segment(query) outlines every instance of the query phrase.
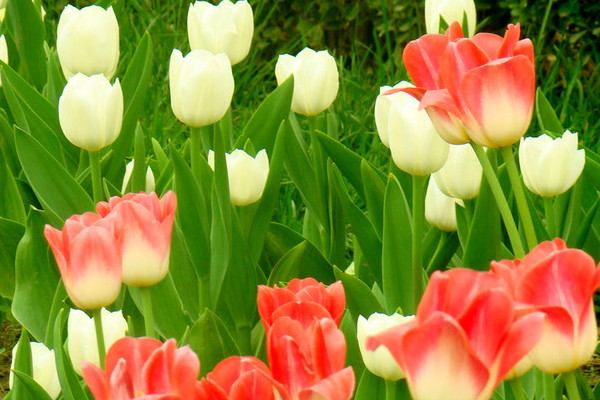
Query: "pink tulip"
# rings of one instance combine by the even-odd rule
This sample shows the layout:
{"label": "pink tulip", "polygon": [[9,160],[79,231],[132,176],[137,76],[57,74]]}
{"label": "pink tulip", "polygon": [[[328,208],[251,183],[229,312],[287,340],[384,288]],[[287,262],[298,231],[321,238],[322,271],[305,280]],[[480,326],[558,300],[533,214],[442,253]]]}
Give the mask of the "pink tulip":
{"label": "pink tulip", "polygon": [[120,216],[122,227],[121,249],[122,255],[122,281],[131,286],[143,287],[154,285],[163,279],[168,272],[172,227],[176,209],[176,198],[174,193],[169,191],[159,200],[156,193],[129,193],[122,197],[112,197],[108,203],[100,202],[97,206],[97,212],[102,216],[115,213]]}
{"label": "pink tulip", "polygon": [[561,239],[541,243],[521,260],[492,263],[492,269],[504,279],[513,289],[520,313],[539,311],[545,314],[546,318],[541,339],[529,356],[535,365],[544,372],[553,373],[568,372],[586,363],[595,351],[597,340],[597,327],[593,304],[593,296],[600,284],[600,270],[589,255],[578,249],[569,249]]}
{"label": "pink tulip", "polygon": [[119,294],[121,286],[121,254],[117,251],[118,243],[116,238],[119,234],[119,216],[114,216],[103,218],[93,213],[86,213],[82,215],[74,215],[66,221],[62,232],[46,224],[44,233],[54,255],[62,277],[65,288],[71,299],[76,306],[83,309],[97,309],[108,306],[114,302]]}
{"label": "pink tulip", "polygon": [[106,367],[105,371],[90,363],[84,362],[83,371],[83,376],[93,395],[96,400],[193,400],[197,399],[195,390],[200,364],[197,356],[187,345],[176,350],[176,341],[171,339],[164,343],[152,338],[136,338],[126,337],[115,342],[106,355]]}
{"label": "pink tulip", "polygon": [[494,389],[503,378],[537,343],[540,337],[544,318],[542,313],[531,313],[521,317],[516,315],[512,297],[505,288],[503,282],[491,273],[477,272],[469,269],[458,268],[443,272],[437,272],[433,274],[417,311],[416,318],[409,323],[389,329],[367,340],[367,348],[373,350],[382,345],[386,346],[406,376],[409,388],[414,398],[418,400],[437,399],[483,400],[491,397]]}
{"label": "pink tulip", "polygon": [[528,39],[520,40],[520,25],[509,25],[504,37],[488,33],[480,33],[471,38],[464,38],[459,24],[454,22],[445,34],[428,34],[409,43],[402,54],[407,69],[417,88],[411,89],[401,89],[421,101],[421,107],[426,109],[436,129],[443,139],[452,144],[460,144],[472,141],[485,147],[500,147],[510,145],[518,141],[528,128],[532,116],[535,91],[535,72],[532,42]]}

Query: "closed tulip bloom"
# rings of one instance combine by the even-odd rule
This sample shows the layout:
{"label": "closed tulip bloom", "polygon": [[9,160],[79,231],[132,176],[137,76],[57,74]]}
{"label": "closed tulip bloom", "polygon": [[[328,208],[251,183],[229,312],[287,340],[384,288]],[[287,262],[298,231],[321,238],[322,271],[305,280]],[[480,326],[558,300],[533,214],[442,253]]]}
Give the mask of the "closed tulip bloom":
{"label": "closed tulip bloom", "polygon": [[440,16],[449,25],[455,21],[462,25],[464,16],[466,14],[468,29],[468,35],[472,37],[475,33],[477,20],[476,19],[476,10],[474,0],[425,0],[425,15],[426,29],[428,34],[436,34],[440,33]]}
{"label": "closed tulip bloom", "polygon": [[[257,202],[262,196],[267,180],[269,172],[269,162],[267,153],[264,149],[258,152],[256,157],[252,157],[242,150],[237,149],[230,153],[226,153],[226,158],[230,197],[232,204],[239,206],[245,206]],[[214,169],[214,153],[210,150],[208,156],[208,161],[210,166]]]}
{"label": "closed tulip bloom", "polygon": [[[30,342],[32,361],[32,377],[37,384],[53,399],[57,398],[61,391],[58,375],[56,367],[55,356],[54,350],[48,348],[42,343]],[[12,371],[15,367],[15,362],[19,345],[18,343],[12,350],[12,355],[11,370],[9,374],[9,387],[12,389],[15,377]]]}
{"label": "closed tulip bloom", "polygon": [[117,238],[120,234],[120,217],[115,215],[105,218],[93,213],[86,213],[82,215],[74,215],[65,222],[62,231],[46,225],[44,233],[54,255],[61,274],[63,283],[70,298],[78,308],[92,310],[108,306],[114,302],[120,293],[121,285],[121,255],[118,249],[118,242]]}
{"label": "closed tulip bloom", "polygon": [[79,73],[89,76],[97,74],[103,74],[110,80],[116,72],[119,56],[119,26],[112,6],[107,9],[94,5],[85,7],[80,10],[68,4],[61,14],[57,29],[57,51],[64,75],[68,79]]}
{"label": "closed tulip bloom", "polygon": [[328,108],[336,98],[339,86],[339,76],[335,59],[325,50],[316,52],[309,48],[305,48],[294,57],[288,54],[279,55],[275,70],[278,85],[282,84],[290,75],[294,75],[294,86],[291,110],[297,113],[307,116],[314,116]]}
{"label": "closed tulip bloom", "polygon": [[[145,180],[145,192],[149,193],[155,191],[155,180],[154,175],[150,167],[148,165]],[[126,166],[125,174],[124,175],[121,193],[125,193],[133,172],[134,160],[131,160]]]}
{"label": "closed tulip bloom", "polygon": [[161,281],[166,275],[168,271],[172,229],[176,208],[176,197],[174,192],[169,191],[160,200],[155,193],[129,193],[122,197],[112,197],[108,202],[100,202],[97,206],[97,213],[103,216],[111,214],[118,215],[121,225],[122,232],[119,250],[122,256],[122,279],[125,284],[138,287],[144,287],[153,285]]}
{"label": "closed tulip bloom", "polygon": [[449,146],[438,134],[426,111],[419,109],[419,102],[405,93],[400,92],[396,94],[406,96],[403,102],[395,101],[391,106],[388,122],[388,131],[390,148],[393,160],[397,167],[410,174],[419,176],[428,175],[440,169],[444,164],[448,156]]}
{"label": "closed tulip bloom", "polygon": [[425,201],[425,217],[428,223],[443,231],[457,231],[456,210],[455,204],[457,204],[464,207],[462,200],[450,197],[444,194],[437,185],[435,179],[431,178],[429,181]]}
{"label": "closed tulip bloom", "polygon": [[585,160],[585,149],[577,149],[578,143],[578,134],[566,130],[561,138],[552,139],[546,134],[533,138],[522,138],[519,149],[519,160],[524,182],[530,191],[544,197],[552,197],[563,193],[573,186],[583,171]]}
{"label": "closed tulip bloom", "polygon": [[448,157],[443,167],[431,175],[439,188],[446,196],[465,200],[475,198],[479,193],[482,174],[482,167],[475,153],[470,145],[466,144],[462,145],[450,145]]}
{"label": "closed tulip bloom", "polygon": [[188,27],[188,35],[191,49],[205,49],[215,54],[226,53],[232,65],[239,63],[246,57],[250,49],[254,28],[252,8],[248,2],[244,0],[237,1],[235,4],[228,0],[223,0],[217,6],[205,1],[197,1],[189,6],[187,23]]}
{"label": "closed tulip bloom", "polygon": [[389,351],[385,346],[380,346],[376,350],[372,351],[367,350],[366,345],[368,338],[384,331],[392,327],[404,325],[408,328],[414,316],[405,316],[395,313],[390,316],[378,313],[374,313],[366,320],[362,315],[358,317],[357,334],[358,343],[362,358],[365,365],[370,372],[386,380],[395,381],[404,378],[404,374],[395,360]]}
{"label": "closed tulip bloom", "polygon": [[[98,366],[100,365],[94,321],[94,318],[88,317],[86,313],[80,310],[71,309],[69,313],[68,324],[68,335],[67,342],[69,355],[75,371],[82,376],[82,372],[83,360]],[[102,326],[105,346],[106,350],[119,339],[124,338],[128,328],[127,322],[124,318],[121,310],[113,312],[110,312],[103,307],[101,310]]]}
{"label": "closed tulip bloom", "polygon": [[413,85],[405,81],[401,81],[393,87],[385,86],[380,87],[380,93],[377,97],[375,103],[375,121],[378,133],[381,140],[384,145],[389,148],[388,124],[391,105],[395,102],[401,103],[401,106],[412,101],[412,98],[401,92],[390,94],[385,94],[392,89],[397,89],[409,87],[413,87]]}
{"label": "closed tulip bloom", "polygon": [[112,86],[107,78],[100,74],[88,77],[82,74],[77,74],[68,81],[59,100],[58,108],[60,125],[67,139],[76,146],[89,151],[97,151],[113,143],[120,134],[123,118],[123,94],[118,78]]}

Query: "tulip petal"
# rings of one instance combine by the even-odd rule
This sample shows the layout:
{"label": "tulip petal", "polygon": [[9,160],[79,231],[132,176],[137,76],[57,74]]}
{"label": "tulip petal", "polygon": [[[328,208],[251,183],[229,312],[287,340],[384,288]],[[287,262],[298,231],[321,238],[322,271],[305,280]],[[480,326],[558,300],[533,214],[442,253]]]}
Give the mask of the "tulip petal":
{"label": "tulip petal", "polygon": [[355,384],[355,376],[352,367],[348,367],[339,371],[316,383],[309,388],[302,390],[298,393],[298,400],[349,400],[352,396]]}
{"label": "tulip petal", "polygon": [[429,90],[440,88],[438,75],[440,68],[440,62],[441,56],[445,50],[449,40],[445,35],[437,34],[427,34],[416,40],[411,41],[406,47],[403,53],[403,61],[415,85]]}
{"label": "tulip petal", "polygon": [[109,384],[107,380],[104,372],[100,368],[95,365],[85,361],[83,361],[82,374],[89,388],[93,395],[96,400],[110,400],[109,388]]}

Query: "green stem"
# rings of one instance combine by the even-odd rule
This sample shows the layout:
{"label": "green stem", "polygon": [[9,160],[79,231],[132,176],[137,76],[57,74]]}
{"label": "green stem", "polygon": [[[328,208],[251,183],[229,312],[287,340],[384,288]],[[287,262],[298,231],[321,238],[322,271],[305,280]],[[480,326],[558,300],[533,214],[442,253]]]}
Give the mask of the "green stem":
{"label": "green stem", "polygon": [[422,254],[424,215],[425,192],[424,187],[426,176],[419,176],[413,175],[412,178],[412,250],[412,267],[414,310],[415,312],[423,293],[422,280],[422,273],[423,269],[422,262]]}
{"label": "green stem", "polygon": [[237,339],[238,337],[237,343],[240,351],[242,355],[252,355],[251,336],[251,327],[243,325],[237,328]]}
{"label": "green stem", "polygon": [[535,231],[530,212],[525,195],[522,182],[514,158],[511,145],[499,148],[504,160],[512,187],[514,192],[518,210],[520,215],[529,249],[533,249],[537,244],[537,240]]}
{"label": "green stem", "polygon": [[396,386],[397,382],[395,381],[386,380],[385,382],[386,386],[386,400],[396,400]]}
{"label": "green stem", "polygon": [[202,157],[202,150],[203,148],[201,135],[202,131],[202,128],[191,127],[190,134],[190,144],[191,146],[190,150],[191,166],[193,175],[195,176],[197,180],[200,179],[201,171],[199,161],[199,157]]}
{"label": "green stem", "polygon": [[105,354],[106,354],[104,338],[101,315],[101,309],[92,310],[92,314],[94,321],[97,344],[101,369],[104,369],[105,361]]}
{"label": "green stem", "polygon": [[551,238],[557,237],[558,235],[556,224],[556,220],[553,206],[554,202],[553,201],[553,197],[543,197],[544,206],[545,210],[546,223],[548,232]]}
{"label": "green stem", "polygon": [[510,387],[516,400],[525,400],[525,398],[520,378],[516,378],[508,381]]}
{"label": "green stem", "polygon": [[577,384],[576,376],[575,375],[575,371],[569,371],[571,372],[564,373],[563,376],[569,397],[569,400],[581,400]]}
{"label": "green stem", "polygon": [[145,325],[146,336],[151,338],[155,338],[154,319],[152,307],[152,302],[151,295],[149,287],[141,287],[140,290],[141,290],[143,306],[143,313]]}
{"label": "green stem", "polygon": [[495,172],[485,152],[482,147],[472,142],[470,143],[475,152],[482,166],[484,175],[490,186],[503,220],[513,249],[514,255],[518,258],[522,258],[525,254],[525,253],[517,228],[507,201],[505,197]]}
{"label": "green stem", "polygon": [[102,182],[100,160],[100,151],[92,151],[94,152],[89,152],[90,166],[92,182],[93,193],[93,197],[95,204],[103,200],[102,187]]}
{"label": "green stem", "polygon": [[543,42],[545,30],[553,2],[553,0],[549,0],[546,8],[541,26],[536,43],[535,44],[535,48],[539,50],[536,51],[541,51],[541,46]]}

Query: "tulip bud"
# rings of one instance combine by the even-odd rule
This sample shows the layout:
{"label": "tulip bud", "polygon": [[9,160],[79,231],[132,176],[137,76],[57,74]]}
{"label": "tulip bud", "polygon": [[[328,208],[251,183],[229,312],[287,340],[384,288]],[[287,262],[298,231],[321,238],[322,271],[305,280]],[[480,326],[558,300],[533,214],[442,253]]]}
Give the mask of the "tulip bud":
{"label": "tulip bud", "polygon": [[448,157],[444,165],[436,172],[432,174],[439,189],[447,196],[466,200],[476,197],[479,193],[482,174],[482,167],[475,153],[470,145],[465,144],[463,145],[450,145]]}
{"label": "tulip bud", "polygon": [[85,7],[80,10],[68,4],[61,14],[57,29],[57,50],[62,69],[65,76],[68,80],[79,72],[89,76],[97,74],[104,74],[110,80],[116,72],[119,56],[119,26],[114,12],[111,6],[106,10],[102,7],[93,5]]}
{"label": "tulip bud", "polygon": [[400,92],[389,94],[384,94],[391,89],[397,89],[409,87],[413,87],[413,85],[405,81],[401,81],[393,87],[385,86],[380,87],[380,93],[377,97],[375,104],[375,121],[378,133],[381,140],[384,145],[389,148],[389,144],[388,123],[390,110],[392,103],[397,102],[402,105],[410,101],[410,97]]}
{"label": "tulip bud", "polygon": [[462,200],[446,196],[437,186],[435,179],[430,179],[429,182],[426,194],[425,205],[425,217],[428,223],[444,231],[457,231],[456,213],[455,204],[459,204],[460,206],[464,206]]}
{"label": "tulip bud", "polygon": [[296,57],[286,54],[280,55],[276,64],[275,75],[279,86],[293,73],[294,79],[294,86],[291,110],[297,113],[307,116],[315,116],[330,106],[337,95],[339,84],[339,76],[335,59],[325,50],[317,52],[309,48],[304,48]]}
{"label": "tulip bud", "polygon": [[[239,206],[244,206],[254,203],[260,199],[264,190],[267,180],[269,172],[269,166],[268,155],[264,149],[258,152],[255,159],[242,150],[236,149],[230,154],[226,153],[226,158],[230,196],[232,204]],[[208,163],[214,170],[214,154],[212,150],[208,153]]]}
{"label": "tulip bud", "polygon": [[246,0],[237,1],[234,5],[230,0],[223,0],[216,6],[204,1],[197,1],[190,5],[188,13],[188,33],[191,49],[205,49],[215,54],[226,53],[232,65],[239,63],[247,56],[251,44],[254,28],[252,8]]}
{"label": "tulip bud", "polygon": [[[8,56],[8,51],[6,39],[4,35],[0,35],[0,60],[8,65],[9,61]],[[0,87],[2,86],[2,82],[0,77]]]}
{"label": "tulip bud", "polygon": [[61,127],[68,140],[75,145],[88,151],[97,151],[113,143],[120,134],[123,118],[123,94],[118,78],[112,86],[107,78],[100,74],[89,77],[79,73],[68,81],[59,100],[58,112]]}
{"label": "tulip bud", "polygon": [[585,149],[577,150],[578,134],[566,130],[562,137],[553,140],[545,134],[535,138],[521,138],[519,150],[519,160],[524,182],[530,191],[544,197],[553,197],[565,192],[573,185],[582,173],[585,162]]}
{"label": "tulip bud", "polygon": [[[440,18],[443,18],[449,27],[455,21],[462,25],[465,13],[468,26],[468,36],[474,36],[476,27],[476,10],[474,0],[426,0],[425,5],[425,17],[427,33],[434,34],[440,33]],[[466,32],[465,27],[461,28]]]}
{"label": "tulip bud", "polygon": [[171,101],[172,110],[177,118],[184,123],[193,127],[208,126],[220,120],[227,111],[230,105],[234,89],[234,80],[229,59],[224,53],[215,55],[204,49],[193,50],[184,57],[180,50],[174,49],[170,61],[169,74]]}
{"label": "tulip bud", "polygon": [[398,92],[397,96],[404,96],[404,100],[394,100],[389,111],[388,126],[389,143],[392,157],[397,167],[410,174],[422,176],[431,174],[442,167],[448,157],[449,145],[438,134],[425,110],[419,110],[419,102],[406,93]]}
{"label": "tulip bud", "polygon": [[[90,318],[82,310],[71,309],[69,313],[68,324],[68,352],[75,371],[82,377],[82,362],[85,361],[93,364],[99,367],[99,355],[96,336],[94,318]],[[121,311],[110,312],[104,308],[101,309],[102,327],[104,337],[105,349],[109,349],[115,341],[125,336],[128,329],[127,321],[124,318]]]}
{"label": "tulip bud", "polygon": [[[42,343],[33,342],[29,343],[31,348],[32,364],[32,377],[37,384],[53,399],[57,398],[61,390],[56,367],[54,350],[49,349]],[[9,387],[13,388],[14,376],[12,371],[15,367],[15,362],[19,345],[18,343],[12,350],[12,355],[11,370],[9,376]]]}
{"label": "tulip bud", "polygon": [[[121,193],[125,193],[128,184],[131,178],[133,172],[134,164],[134,160],[131,160],[126,166],[125,174],[124,175]],[[154,175],[149,165],[146,173],[145,192],[149,193],[155,191],[155,180]]]}
{"label": "tulip bud", "polygon": [[390,316],[378,313],[370,314],[369,319],[365,319],[362,315],[358,317],[357,330],[357,335],[359,348],[365,365],[370,372],[386,380],[395,381],[404,378],[404,375],[398,364],[385,346],[381,346],[373,351],[367,350],[366,344],[369,337],[374,336],[392,327],[407,324],[413,320],[414,316],[405,316],[395,313]]}

